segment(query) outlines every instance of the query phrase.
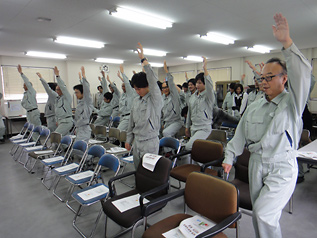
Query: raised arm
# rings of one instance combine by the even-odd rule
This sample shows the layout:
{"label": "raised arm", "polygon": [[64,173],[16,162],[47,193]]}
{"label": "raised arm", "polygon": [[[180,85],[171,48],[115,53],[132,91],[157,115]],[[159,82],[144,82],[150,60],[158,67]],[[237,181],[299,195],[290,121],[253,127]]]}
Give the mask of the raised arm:
{"label": "raised arm", "polygon": [[41,74],[38,72],[36,73],[40,80],[43,86],[49,97],[51,97],[55,98],[59,95],[57,93],[50,88],[47,82],[43,79]]}
{"label": "raised arm", "polygon": [[90,92],[90,85],[86,78],[85,71],[84,65],[83,67],[82,65],[81,70],[82,80],[81,80],[83,87],[83,97],[84,101],[89,105],[92,105],[93,103],[92,96]]}
{"label": "raised arm", "polygon": [[124,82],[127,95],[132,99],[133,98],[136,96],[135,90],[133,89],[127,76],[125,75],[123,66],[121,63],[120,68],[120,72],[118,72],[118,76],[119,76],[121,72],[122,75],[121,80]]}
{"label": "raised arm", "polygon": [[105,76],[105,72],[103,71],[101,71],[102,76],[101,83],[101,84],[103,88],[103,93],[109,92],[109,91],[106,80]]}
{"label": "raised arm", "polygon": [[70,93],[68,91],[66,86],[64,82],[60,77],[58,68],[55,65],[54,70],[54,72],[56,76],[57,84],[61,90],[63,94],[67,99],[70,102],[72,102],[72,97]]}
{"label": "raised arm", "polygon": [[171,96],[173,100],[173,102],[178,102],[179,105],[180,103],[180,99],[179,90],[178,92],[177,88],[180,89],[175,85],[173,76],[170,74],[167,68],[167,65],[165,60],[164,62],[164,69],[167,75],[168,86],[170,91]]}
{"label": "raised arm", "polygon": [[35,95],[36,95],[36,92],[28,78],[23,74],[21,65],[19,64],[17,68],[26,86],[29,91],[30,92]]}
{"label": "raised arm", "polygon": [[116,85],[110,81],[109,75],[107,75],[107,80],[112,88],[113,88],[114,92],[114,94],[116,94],[119,98],[121,94]]}
{"label": "raised arm", "polygon": [[211,78],[207,69],[207,60],[203,55],[203,66],[205,82],[206,94],[206,100],[213,105],[214,105],[215,100],[215,96],[213,87],[213,83]]}

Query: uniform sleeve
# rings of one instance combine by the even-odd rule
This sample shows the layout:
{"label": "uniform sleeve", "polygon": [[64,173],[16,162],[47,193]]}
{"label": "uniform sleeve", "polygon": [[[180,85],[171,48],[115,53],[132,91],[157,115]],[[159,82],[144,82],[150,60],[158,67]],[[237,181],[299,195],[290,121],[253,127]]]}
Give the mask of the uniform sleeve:
{"label": "uniform sleeve", "polygon": [[103,94],[106,94],[104,93],[109,92],[108,85],[107,87],[107,82],[105,78],[106,77],[102,77],[101,86],[102,84],[103,90]]}
{"label": "uniform sleeve", "polygon": [[296,115],[301,116],[305,106],[308,98],[311,81],[311,71],[312,71],[310,63],[308,61],[297,48],[294,43],[288,48],[281,51],[285,57],[288,74],[288,90],[293,101],[295,109]]}
{"label": "uniform sleeve", "polygon": [[109,105],[106,107],[101,108],[98,113],[99,116],[107,117],[108,116],[110,117],[112,113],[113,109],[111,105],[110,106],[110,102]]}
{"label": "uniform sleeve", "polygon": [[215,96],[213,87],[213,83],[211,78],[210,75],[208,75],[204,77],[205,79],[206,97],[206,100],[212,105],[214,105],[215,100]]}
{"label": "uniform sleeve", "polygon": [[93,103],[92,95],[91,95],[90,91],[90,87],[89,83],[86,78],[82,78],[83,92],[83,97],[84,101],[88,104],[86,105],[92,105]]}
{"label": "uniform sleeve", "polygon": [[28,78],[22,73],[21,76],[25,84],[28,89],[28,90],[32,95],[36,96],[36,92]]}
{"label": "uniform sleeve", "polygon": [[127,76],[123,73],[122,76],[123,76],[123,80],[125,84],[126,93],[130,100],[131,100],[136,96],[137,96],[134,89],[133,89]]}
{"label": "uniform sleeve", "polygon": [[117,95],[118,98],[120,98],[121,94],[117,87],[114,83],[112,83],[110,84],[114,91],[114,94]]}
{"label": "uniform sleeve", "polygon": [[40,78],[40,80],[43,86],[49,97],[56,98],[58,95],[56,92],[51,89],[46,81],[42,78]]}
{"label": "uniform sleeve", "polygon": [[255,72],[257,71],[253,71],[254,77],[258,80],[259,80],[261,76],[257,73]]}
{"label": "uniform sleeve", "polygon": [[72,97],[68,90],[67,89],[67,88],[64,82],[60,77],[61,76],[56,76],[58,86],[59,86],[63,94],[67,100],[67,101],[71,103],[72,101]]}
{"label": "uniform sleeve", "polygon": [[134,103],[132,103],[130,115],[128,127],[127,132],[127,136],[126,143],[130,144],[131,146],[134,139],[133,129],[135,125],[133,119],[133,113]]}
{"label": "uniform sleeve", "polygon": [[179,110],[180,107],[180,96],[176,87],[177,87],[174,82],[174,80],[173,76],[169,73],[167,75],[168,86],[170,91],[170,93],[172,97],[173,103],[177,103],[178,104],[177,106]]}
{"label": "uniform sleeve", "polygon": [[153,105],[157,105],[156,109],[159,111],[161,111],[162,107],[162,101],[161,90],[160,90],[158,85],[157,84],[157,77],[154,72],[150,65],[151,64],[148,64],[144,66],[145,72],[146,70],[146,75],[149,86],[149,89],[151,93],[151,99],[153,103]]}
{"label": "uniform sleeve", "polygon": [[188,110],[186,120],[186,128],[189,129],[192,123],[191,118],[191,112],[192,114],[191,110],[190,103],[188,103]]}

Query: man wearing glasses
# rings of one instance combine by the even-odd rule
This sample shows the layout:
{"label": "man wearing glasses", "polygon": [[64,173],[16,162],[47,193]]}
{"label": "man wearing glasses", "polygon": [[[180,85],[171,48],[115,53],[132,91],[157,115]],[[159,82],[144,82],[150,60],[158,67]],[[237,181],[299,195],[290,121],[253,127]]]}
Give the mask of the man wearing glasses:
{"label": "man wearing glasses", "polygon": [[[278,238],[282,237],[279,221],[282,210],[293,193],[296,183],[298,168],[296,158],[296,150],[300,139],[300,135],[302,128],[302,121],[301,117],[304,109],[309,92],[310,84],[311,67],[309,63],[293,43],[289,35],[289,30],[286,18],[281,14],[277,14],[273,17],[277,26],[273,26],[273,33],[275,37],[283,46],[282,52],[286,60],[286,64],[279,59],[275,58],[270,59],[264,66],[261,73],[261,83],[266,96],[254,102],[248,107],[240,121],[234,137],[228,144],[225,155],[225,159],[223,163],[223,167],[226,173],[230,172],[234,158],[242,154],[245,146],[251,153],[249,165],[249,178],[250,192],[253,209],[253,221],[256,237],[267,238]],[[288,93],[285,89],[285,84],[288,79]]]}

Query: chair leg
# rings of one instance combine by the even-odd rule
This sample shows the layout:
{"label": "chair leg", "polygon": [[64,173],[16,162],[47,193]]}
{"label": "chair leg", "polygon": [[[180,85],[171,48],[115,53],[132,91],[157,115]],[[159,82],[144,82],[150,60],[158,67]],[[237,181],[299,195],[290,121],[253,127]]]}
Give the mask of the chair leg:
{"label": "chair leg", "polygon": [[18,162],[24,166],[27,161],[27,160],[26,158],[23,162],[24,157],[27,156],[27,152],[24,151],[22,147],[21,152],[22,153],[20,153],[18,158]]}
{"label": "chair leg", "polygon": [[62,198],[56,193],[57,187],[60,181],[61,177],[62,176],[58,176],[58,178],[54,186],[53,190],[53,194],[56,198],[62,202],[66,201],[65,200],[65,197],[64,199]]}
{"label": "chair leg", "polygon": [[71,184],[67,192],[66,196],[65,200],[66,198],[66,205],[72,212],[76,213],[76,210],[72,207],[71,207],[69,199],[71,198],[71,195],[75,187],[75,185]]}
{"label": "chair leg", "polygon": [[47,180],[47,176],[49,172],[53,172],[52,171],[51,167],[48,167],[48,169],[43,176],[42,180],[42,184],[49,190],[51,189],[55,181],[55,177],[51,180],[53,180],[51,184],[49,185],[48,185],[44,182]]}
{"label": "chair leg", "polygon": [[239,219],[236,223],[236,238],[239,238],[240,236],[240,223]]}
{"label": "chair leg", "polygon": [[289,201],[289,214],[293,214],[293,193]]}

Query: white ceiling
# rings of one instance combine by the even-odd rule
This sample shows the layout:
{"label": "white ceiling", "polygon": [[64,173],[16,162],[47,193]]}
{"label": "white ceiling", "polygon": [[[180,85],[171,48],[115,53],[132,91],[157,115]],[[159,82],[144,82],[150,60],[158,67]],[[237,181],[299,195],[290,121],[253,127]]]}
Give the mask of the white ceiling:
{"label": "white ceiling", "polygon": [[[58,0],[0,0],[0,55],[11,56],[23,56],[25,51],[33,50],[67,54],[68,60],[91,60],[98,57],[116,58],[125,60],[125,64],[133,64],[138,62],[137,56],[130,50],[135,49],[138,41],[146,48],[168,51],[166,58],[148,56],[151,62],[162,62],[166,59],[169,65],[176,65],[190,63],[180,57],[190,55],[203,55],[212,60],[216,60],[253,55],[256,54],[248,51],[243,47],[261,44],[279,50],[280,46],[272,36],[273,15],[277,12],[282,12],[288,19],[293,40],[300,49],[317,47],[317,0],[311,0],[175,0]],[[109,15],[107,10],[116,6],[127,6],[140,9],[170,19],[174,22],[173,27],[165,30],[153,28],[121,20]],[[89,39],[105,42],[106,46],[101,49],[85,48],[58,44],[53,42],[52,38],[61,35]],[[210,31],[214,31],[229,35],[237,39],[234,45],[227,46],[206,41],[199,38],[197,34],[204,34]],[[52,22],[37,22],[38,17],[52,18]]]}

